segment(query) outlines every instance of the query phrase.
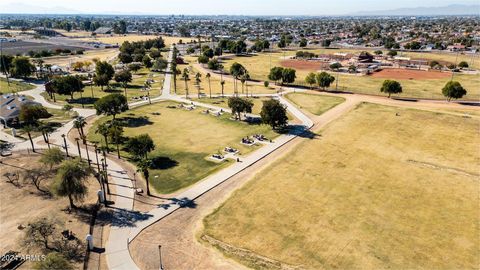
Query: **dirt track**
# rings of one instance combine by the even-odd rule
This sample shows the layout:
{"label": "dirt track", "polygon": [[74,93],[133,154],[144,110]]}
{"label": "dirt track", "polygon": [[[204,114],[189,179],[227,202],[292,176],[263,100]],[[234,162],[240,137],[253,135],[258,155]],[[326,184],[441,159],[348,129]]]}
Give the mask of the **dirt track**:
{"label": "dirt track", "polygon": [[328,63],[324,63],[316,61],[299,60],[289,59],[290,60],[285,60],[281,61],[281,65],[284,67],[297,69],[300,70],[308,70],[313,72],[318,70],[327,68],[329,66]]}

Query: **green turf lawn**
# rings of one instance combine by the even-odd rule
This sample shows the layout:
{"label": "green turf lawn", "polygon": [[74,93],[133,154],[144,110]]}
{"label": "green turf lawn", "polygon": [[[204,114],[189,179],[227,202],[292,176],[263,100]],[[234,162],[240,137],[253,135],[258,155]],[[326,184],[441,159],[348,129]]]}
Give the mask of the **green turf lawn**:
{"label": "green turf lawn", "polygon": [[[237,62],[245,66],[249,73],[252,79],[262,80],[267,80],[270,68],[270,66],[281,66],[281,57],[294,55],[296,51],[286,51],[285,54],[281,52],[263,53],[253,56],[238,56],[225,61],[225,69],[228,71],[232,63]],[[380,89],[382,84],[385,79],[381,78],[374,78],[370,76],[357,76],[346,74],[341,74],[337,77],[337,73],[332,73],[338,80],[338,89],[336,81],[331,85],[330,90],[335,90],[350,91],[355,93],[359,93],[380,95]],[[441,90],[451,78],[444,78],[442,79],[410,80],[398,80],[402,85],[403,89],[403,93],[398,96],[405,97],[444,99]],[[456,74],[454,79],[460,82],[467,90],[467,94],[464,99],[480,99],[480,76],[476,75]],[[420,55],[409,53],[407,54],[413,57],[417,56],[430,59],[450,61],[455,56],[442,54],[429,54],[425,53]],[[305,78],[310,71],[306,70],[297,70],[297,77],[295,85],[309,86],[304,83]],[[311,52],[320,53],[351,52],[357,52],[357,50],[326,50],[311,50]],[[460,55],[459,58],[464,57],[468,57]]]}
{"label": "green turf lawn", "polygon": [[8,84],[6,79],[4,78],[0,78],[0,92],[1,94],[6,93],[19,92],[33,89],[35,87],[31,85],[26,83],[10,80],[10,87]]}
{"label": "green turf lawn", "polygon": [[[154,82],[150,91],[150,97],[153,98],[160,95],[163,86],[164,74],[162,73],[151,72],[147,69],[143,68],[136,73],[132,73],[133,77],[127,88],[127,92],[128,102],[133,102],[132,97],[146,96],[147,92],[142,90],[144,83],[149,77],[151,73]],[[113,80],[110,82],[111,90],[107,90],[105,86],[103,92],[99,86],[85,86],[83,93],[74,93],[74,100],[70,104],[76,107],[81,107],[83,102],[86,108],[92,108],[94,103],[97,99],[112,93],[117,93],[124,94],[124,88]],[[66,104],[70,99],[70,95],[56,95],[55,97],[58,104]],[[49,100],[53,102],[53,99],[49,98],[48,94],[44,92],[42,95]]]}
{"label": "green turf lawn", "polygon": [[[480,231],[478,220],[478,178],[480,154],[477,147],[480,143],[478,118],[466,118],[449,114],[369,104],[362,104],[322,130],[320,136],[312,140],[306,140],[295,149],[259,173],[218,208],[204,219],[204,234],[231,245],[230,249],[218,249],[254,269],[263,269],[259,255],[304,269],[473,269],[479,265]],[[251,256],[237,256],[248,252]]]}
{"label": "green turf lawn", "polygon": [[339,104],[345,101],[345,99],[340,97],[328,96],[311,94],[301,93],[289,93],[283,96],[292,102],[298,107],[307,111],[315,115],[320,115],[334,107]]}
{"label": "green turf lawn", "polygon": [[[203,108],[198,108],[192,111],[176,108],[167,108],[167,106],[174,106],[179,104],[172,102],[161,102],[136,108],[117,116],[119,120],[129,120],[123,136],[130,137],[147,133],[152,137],[156,145],[156,149],[150,156],[159,160],[157,165],[158,169],[151,170],[151,184],[160,194],[168,194],[188,186],[200,180],[213,172],[231,164],[232,160],[222,163],[216,163],[207,159],[210,155],[221,152],[227,146],[239,149],[242,155],[259,148],[259,146],[248,147],[240,144],[241,138],[255,134],[263,134],[268,138],[272,138],[278,135],[265,125],[249,125],[243,122],[231,120],[229,113],[219,117],[202,114]],[[99,123],[109,120],[109,117],[103,117],[95,123],[88,133],[88,140],[93,141],[103,141],[102,137],[94,132]],[[128,156],[123,150],[121,155]]]}

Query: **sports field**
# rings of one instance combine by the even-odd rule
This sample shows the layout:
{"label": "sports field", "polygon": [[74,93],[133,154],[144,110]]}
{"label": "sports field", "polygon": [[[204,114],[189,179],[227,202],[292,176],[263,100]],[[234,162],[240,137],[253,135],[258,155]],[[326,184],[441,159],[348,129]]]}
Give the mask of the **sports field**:
{"label": "sports field", "polygon": [[320,132],[321,136],[305,142],[256,176],[204,220],[204,234],[219,240],[230,246],[229,250],[218,248],[226,254],[255,269],[265,269],[265,257],[277,264],[282,263],[307,269],[420,269],[471,269],[479,266],[480,230],[478,219],[478,187],[480,154],[477,150],[480,140],[478,132],[479,120],[446,114],[368,104],[364,104],[332,123]]}
{"label": "sports field", "polygon": [[[403,75],[379,76],[381,75],[367,76],[355,75],[340,73],[339,74],[332,72],[331,74],[336,77],[336,81],[330,86],[330,90],[337,90],[379,95],[381,86],[384,80],[388,78],[397,79],[402,84],[403,92],[400,96],[407,97],[444,99],[441,90],[447,82],[451,80],[451,75],[434,73],[426,73],[411,75],[412,71],[402,71]],[[282,66],[283,57],[293,56],[296,51],[288,51],[284,52],[262,53],[254,56],[246,56],[232,57],[226,60],[224,64],[227,71],[233,62],[238,62],[245,66],[252,78],[258,80],[263,81],[268,79],[270,67]],[[476,99],[480,98],[480,76],[476,75],[459,74],[455,74],[453,79],[460,82],[467,90],[467,94],[463,99]],[[296,75],[297,77],[295,84],[300,85],[307,86],[304,81],[308,73],[317,70],[315,66],[310,69],[297,69]],[[312,50],[309,52],[318,53],[328,53],[332,54],[336,52],[353,53],[359,51],[357,50]],[[445,57],[445,60],[451,59],[451,55],[424,54],[420,55],[424,58],[437,59]],[[392,71],[381,71],[385,74]],[[458,56],[458,61],[461,61],[462,57]],[[435,75],[433,76],[419,76],[421,75]]]}
{"label": "sports field", "polygon": [[[268,125],[252,125],[242,122],[231,120],[229,114],[218,117],[201,113],[204,109],[200,108],[190,111],[178,108],[167,108],[179,104],[172,102],[160,102],[152,105],[139,107],[128,111],[118,116],[117,119],[125,121],[126,125],[124,136],[129,137],[147,133],[151,136],[155,143],[156,149],[150,156],[157,161],[157,169],[150,170],[151,184],[160,194],[167,194],[188,186],[202,179],[215,171],[231,164],[233,160],[220,163],[212,162],[207,158],[213,154],[221,153],[226,146],[238,149],[243,155],[256,149],[261,146],[246,146],[240,143],[241,138],[255,134],[262,134],[269,138],[277,136]],[[103,117],[90,129],[88,136],[89,141],[103,141],[101,136],[95,133],[96,125],[111,118]]]}

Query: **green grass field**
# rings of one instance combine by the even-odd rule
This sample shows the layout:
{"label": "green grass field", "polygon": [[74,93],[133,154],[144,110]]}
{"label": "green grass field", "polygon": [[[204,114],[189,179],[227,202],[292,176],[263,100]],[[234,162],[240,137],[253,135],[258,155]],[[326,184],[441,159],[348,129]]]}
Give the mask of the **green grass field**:
{"label": "green grass field", "polygon": [[0,78],[0,93],[6,93],[19,92],[33,89],[35,87],[29,84],[10,80],[10,85],[8,85],[7,80],[4,78]]}
{"label": "green grass field", "polygon": [[[241,154],[245,154],[256,149],[261,146],[246,147],[240,143],[242,137],[251,136],[255,134],[263,134],[268,138],[272,138],[278,135],[265,125],[248,125],[247,123],[231,120],[229,113],[219,117],[203,114],[203,108],[198,108],[192,111],[176,108],[166,108],[170,106],[179,104],[171,102],[161,102],[152,105],[144,106],[133,109],[118,116],[117,118],[125,121],[128,125],[125,129],[124,136],[129,137],[147,133],[152,137],[156,145],[155,151],[151,154],[151,158],[157,158],[157,169],[151,170],[151,183],[159,193],[166,194],[173,192],[188,186],[200,180],[215,171],[229,165],[234,161],[219,163],[212,162],[208,158],[211,154],[221,153],[225,147],[229,146],[240,150]],[[94,132],[98,124],[109,119],[108,117],[103,117],[95,123],[89,132],[88,137],[89,141],[103,141],[101,136]],[[128,156],[124,151],[121,155]]]}
{"label": "green grass field", "polygon": [[[267,79],[269,73],[270,67],[281,66],[280,62],[283,56],[291,56],[295,54],[295,51],[287,51],[285,52],[261,53],[255,56],[245,56],[235,57],[225,61],[225,69],[228,71],[232,63],[237,62],[245,66],[252,78],[263,81]],[[374,78],[370,76],[357,76],[346,74],[340,74],[332,73],[338,80],[338,87],[336,81],[331,85],[330,89],[335,90],[350,91],[355,93],[374,94],[379,95],[381,86],[385,79],[381,78]],[[443,99],[441,89],[451,78],[445,78],[443,79],[405,80],[397,80],[402,84],[403,92],[400,96],[407,97]],[[457,74],[454,79],[458,81],[467,89],[467,94],[464,99],[480,99],[480,76],[476,75]],[[409,56],[427,58],[438,60],[450,61],[454,55],[432,54],[404,53]],[[306,70],[297,70],[297,78],[295,84],[300,85],[307,86],[304,81],[305,78],[310,71]],[[311,50],[311,52],[318,53],[353,52],[359,52],[356,50]],[[461,61],[462,57],[468,57],[460,55],[457,61]]]}
{"label": "green grass field", "polygon": [[285,97],[292,102],[298,107],[303,110],[305,110],[315,115],[320,115],[334,107],[339,104],[345,101],[345,99],[340,97],[327,96],[323,96],[303,93],[289,93],[283,97]]}
{"label": "green grass field", "polygon": [[[60,104],[66,104],[68,103],[76,107],[81,107],[83,103],[86,108],[92,108],[94,103],[97,99],[112,93],[117,93],[124,94],[124,88],[113,80],[109,82],[111,90],[107,90],[105,86],[103,92],[99,86],[85,86],[83,93],[74,93],[74,101],[70,101],[70,95],[55,95],[56,102]],[[148,69],[144,68],[133,74],[132,82],[127,86],[127,92],[128,102],[133,102],[132,96],[133,97],[147,96],[147,91],[143,91],[142,88],[145,82],[149,77],[153,79],[154,82],[150,91],[150,97],[152,98],[160,95],[163,86],[164,74],[162,73],[150,72]],[[53,102],[45,91],[42,95],[48,100]]]}
{"label": "green grass field", "polygon": [[[471,269],[479,266],[480,232],[478,220],[478,185],[480,153],[477,149],[480,142],[478,118],[466,118],[439,113],[369,104],[363,104],[321,131],[321,136],[307,141],[261,172],[205,219],[203,233],[242,250],[219,248],[226,254],[255,269],[265,269],[256,254],[291,265],[307,269]],[[251,256],[244,256],[246,250]]]}

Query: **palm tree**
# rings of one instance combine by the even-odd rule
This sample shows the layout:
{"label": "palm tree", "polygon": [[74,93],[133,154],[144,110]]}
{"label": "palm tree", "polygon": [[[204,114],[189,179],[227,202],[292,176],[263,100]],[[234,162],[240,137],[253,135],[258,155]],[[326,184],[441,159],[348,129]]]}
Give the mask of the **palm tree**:
{"label": "palm tree", "polygon": [[211,75],[212,74],[208,73],[207,72],[206,77],[208,81],[209,89],[210,100],[212,97],[211,88],[211,84],[210,79]]}
{"label": "palm tree", "polygon": [[104,137],[106,149],[108,153],[109,150],[108,143],[108,139],[107,139],[109,132],[109,128],[110,128],[108,123],[106,122],[105,122],[98,125],[95,131],[95,133],[100,134]]}
{"label": "palm tree", "polygon": [[50,149],[49,136],[49,134],[55,131],[55,128],[48,124],[41,123],[41,126],[40,124],[39,128],[42,133],[43,139],[44,137],[44,142],[47,143],[49,149]]}
{"label": "palm tree", "polygon": [[26,132],[31,143],[33,153],[34,151],[35,153],[35,149],[31,134],[35,129],[36,128],[30,125],[28,125],[23,127],[24,132]]}
{"label": "palm tree", "polygon": [[224,89],[225,81],[223,80],[222,79],[220,83],[221,85],[221,89],[222,99],[224,96]]}
{"label": "palm tree", "polygon": [[39,72],[38,72],[39,70],[41,74],[42,73],[44,61],[42,59],[38,58],[39,59],[35,59],[31,61],[38,67],[38,71],[36,68],[36,76],[38,80],[39,78]]}
{"label": "palm tree", "polygon": [[119,145],[123,134],[123,127],[117,122],[119,121],[114,121],[110,127],[109,130],[109,135],[116,145],[117,153],[117,155],[119,159],[121,158],[120,155]]}
{"label": "palm tree", "polygon": [[200,91],[201,75],[198,71],[195,76],[196,85],[197,89],[197,93],[199,99],[200,97]]}
{"label": "palm tree", "polygon": [[57,173],[57,178],[54,184],[54,190],[57,195],[62,196],[67,196],[69,199],[71,209],[76,207],[73,200],[82,200],[86,196],[88,189],[86,185],[85,186],[85,181],[91,173],[91,167],[79,158],[71,160],[65,160],[60,166]]}
{"label": "palm tree", "polygon": [[189,78],[189,72],[187,68],[186,67],[183,71],[183,72],[182,76],[185,82],[186,97],[188,100],[188,84],[187,82]]}
{"label": "palm tree", "polygon": [[137,164],[138,172],[142,172],[144,177],[146,181],[146,183],[147,195],[150,196],[149,181],[149,168],[151,167],[152,163],[150,159],[146,158],[144,158]]}
{"label": "palm tree", "polygon": [[86,136],[85,136],[83,128],[85,127],[87,123],[84,117],[80,116],[78,116],[74,121],[74,129],[75,127],[78,131],[79,135],[83,140],[84,145],[86,142]]}

